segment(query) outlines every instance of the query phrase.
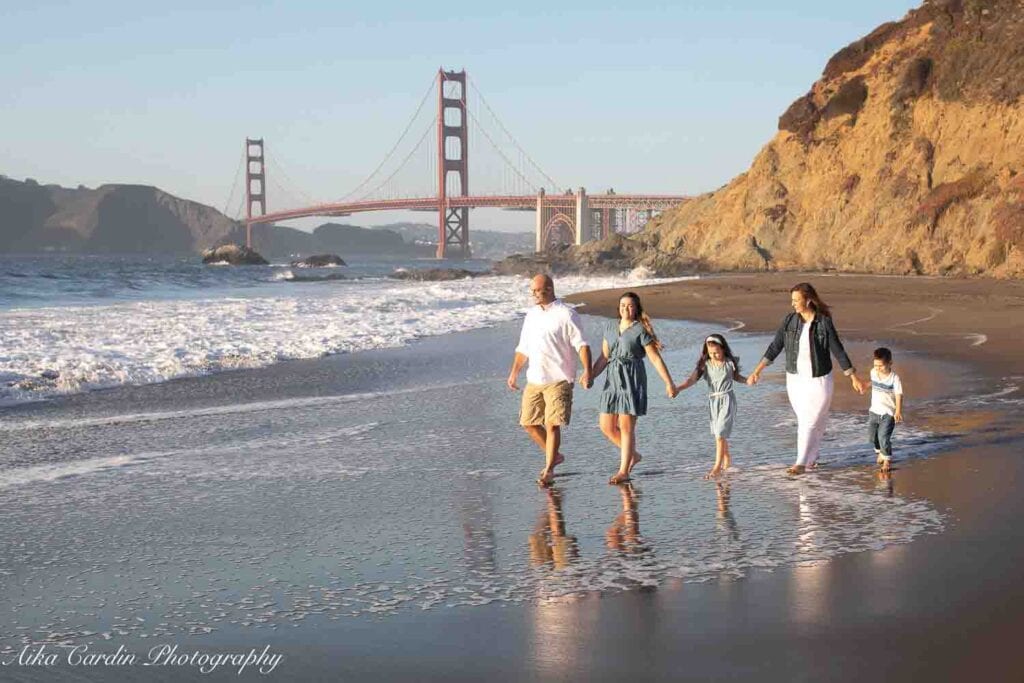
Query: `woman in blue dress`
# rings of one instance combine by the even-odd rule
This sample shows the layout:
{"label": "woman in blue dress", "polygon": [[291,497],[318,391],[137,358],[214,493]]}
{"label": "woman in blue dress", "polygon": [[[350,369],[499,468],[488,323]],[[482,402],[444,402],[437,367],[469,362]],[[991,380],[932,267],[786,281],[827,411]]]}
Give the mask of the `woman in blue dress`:
{"label": "woman in blue dress", "polygon": [[650,320],[644,312],[638,295],[627,291],[619,300],[619,320],[609,323],[603,339],[602,354],[594,364],[592,376],[596,378],[607,368],[607,373],[600,402],[600,427],[602,432],[620,451],[620,463],[618,471],[608,481],[612,484],[620,484],[629,480],[631,470],[642,458],[636,450],[636,421],[647,412],[647,380],[644,358],[648,357],[665,383],[667,395],[672,399],[677,393],[670,374],[659,352],[662,345],[658,340]]}

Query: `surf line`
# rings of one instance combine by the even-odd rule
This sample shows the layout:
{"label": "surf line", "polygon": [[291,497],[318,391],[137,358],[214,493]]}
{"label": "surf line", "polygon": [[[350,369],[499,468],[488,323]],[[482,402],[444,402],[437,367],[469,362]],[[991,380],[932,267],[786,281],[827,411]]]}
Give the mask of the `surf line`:
{"label": "surf line", "polygon": [[887,329],[890,329],[913,325],[919,323],[928,321],[933,319],[943,312],[943,310],[938,308],[929,307],[931,314],[926,317],[902,323],[892,325]]}
{"label": "surf line", "polygon": [[[905,332],[917,336],[957,336],[967,340],[971,340],[970,346],[975,347],[985,344],[988,340],[987,334],[973,332],[965,335],[949,333],[937,333],[921,332],[909,329]],[[892,325],[887,328],[891,330],[896,328],[905,327],[932,320],[945,311],[940,308],[929,307],[931,314],[926,317],[906,322]]]}
{"label": "surf line", "polygon": [[742,321],[738,320],[733,320],[734,325],[726,329],[726,332],[730,332],[737,331],[745,327],[746,327],[746,323]]}
{"label": "surf line", "polygon": [[156,422],[171,420],[254,413],[266,411],[275,411],[323,406],[333,404],[372,400],[392,396],[405,395],[434,390],[446,390],[471,385],[482,385],[494,381],[490,378],[465,382],[444,383],[412,387],[395,390],[305,397],[231,404],[183,410],[119,414],[86,418],[59,419],[50,421],[42,420],[31,420],[6,424],[0,423],[0,432],[19,431],[37,429],[60,429]]}

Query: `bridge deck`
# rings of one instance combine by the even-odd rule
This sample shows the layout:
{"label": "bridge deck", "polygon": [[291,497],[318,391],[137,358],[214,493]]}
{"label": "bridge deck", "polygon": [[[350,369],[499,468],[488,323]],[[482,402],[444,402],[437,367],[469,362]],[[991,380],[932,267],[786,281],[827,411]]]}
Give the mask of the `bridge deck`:
{"label": "bridge deck", "polygon": [[[393,210],[438,211],[440,207],[438,197],[426,197],[323,204],[269,213],[252,219],[251,223],[271,223],[304,217],[321,216],[341,216],[356,213]],[[677,206],[691,197],[676,195],[622,195],[596,194],[587,196],[588,207],[592,209],[620,209],[661,210]],[[538,195],[510,195],[506,196],[448,196],[447,203],[450,208],[506,208],[536,210]],[[576,196],[570,195],[545,195],[543,201],[545,206],[554,207],[575,208]]]}

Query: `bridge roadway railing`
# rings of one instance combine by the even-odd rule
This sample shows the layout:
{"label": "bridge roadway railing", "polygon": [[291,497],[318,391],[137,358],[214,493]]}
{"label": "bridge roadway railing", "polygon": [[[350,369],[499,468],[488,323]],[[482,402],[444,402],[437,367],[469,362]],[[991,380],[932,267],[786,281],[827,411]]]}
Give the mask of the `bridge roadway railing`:
{"label": "bridge roadway railing", "polygon": [[[371,200],[356,202],[322,204],[275,212],[253,217],[252,223],[271,223],[310,216],[340,216],[364,212],[398,210],[437,210],[439,199],[435,197]],[[663,210],[681,204],[689,197],[674,195],[596,195],[587,196],[590,209],[614,209]],[[456,208],[511,208],[536,210],[538,195],[499,195],[495,196],[451,196],[446,199],[449,207]],[[543,201],[546,206],[576,207],[576,196],[571,194],[544,195]]]}

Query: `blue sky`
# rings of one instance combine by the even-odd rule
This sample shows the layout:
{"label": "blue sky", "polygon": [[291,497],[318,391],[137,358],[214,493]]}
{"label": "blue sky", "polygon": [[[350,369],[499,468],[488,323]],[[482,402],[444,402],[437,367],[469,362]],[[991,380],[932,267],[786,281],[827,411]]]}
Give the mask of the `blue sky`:
{"label": "blue sky", "polygon": [[[0,174],[71,186],[121,182],[152,184],[180,196],[225,209],[246,135],[266,138],[269,156],[287,172],[289,185],[320,201],[342,197],[377,165],[398,137],[439,67],[465,70],[507,127],[545,171],[567,186],[642,192],[694,194],[716,188],[743,170],[776,130],[778,116],[819,77],[828,56],[883,22],[898,19],[918,2],[867,0],[857,3],[740,0],[713,2],[557,2],[475,3],[313,2],[230,3],[185,1],[154,7],[145,2],[40,2],[4,8],[0,30]],[[531,215],[482,211],[474,226],[530,229]],[[423,214],[365,214],[350,221],[365,224],[401,220],[430,220]],[[269,185],[271,210],[285,204]]]}

